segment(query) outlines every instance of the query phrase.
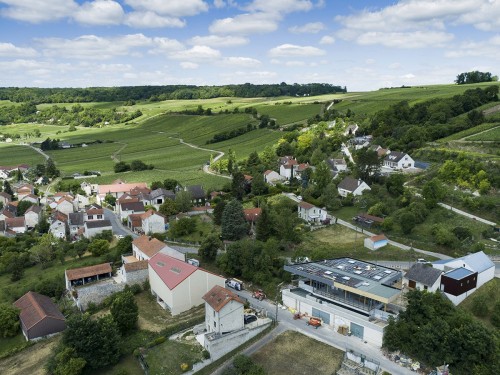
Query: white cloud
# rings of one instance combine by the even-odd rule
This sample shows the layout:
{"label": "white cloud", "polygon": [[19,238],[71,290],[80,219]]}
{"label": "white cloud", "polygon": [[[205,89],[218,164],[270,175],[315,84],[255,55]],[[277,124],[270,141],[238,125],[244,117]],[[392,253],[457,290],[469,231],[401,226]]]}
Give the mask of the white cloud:
{"label": "white cloud", "polygon": [[152,28],[175,27],[183,27],[186,25],[185,21],[178,18],[161,16],[151,11],[135,11],[127,14],[125,18],[125,24],[132,27],[137,28]]}
{"label": "white cloud", "polygon": [[413,79],[417,77],[414,74],[410,73],[407,74],[403,75],[402,74],[401,78],[406,79]]}
{"label": "white cloud", "polygon": [[227,57],[222,60],[222,64],[226,65],[231,66],[250,67],[248,68],[255,67],[262,65],[260,61],[256,59],[247,57]]}
{"label": "white cloud", "polygon": [[190,61],[207,61],[219,59],[221,55],[219,51],[207,46],[194,46],[190,49],[182,50],[183,51],[174,52],[169,55],[171,59]]}
{"label": "white cloud", "polygon": [[335,38],[327,35],[322,37],[319,43],[323,45],[326,45],[335,43]]}
{"label": "white cloud", "polygon": [[380,44],[388,47],[405,48],[420,48],[432,46],[433,47],[442,47],[454,38],[453,34],[436,31],[416,31],[412,32],[367,32],[357,36],[355,40],[359,45],[369,45]]}
{"label": "white cloud", "polygon": [[155,54],[176,51],[180,51],[185,49],[184,45],[180,42],[175,39],[166,38],[158,37],[154,37],[153,40],[155,48],[149,51],[151,53]]}
{"label": "white cloud", "polygon": [[35,39],[43,46],[45,55],[63,58],[86,59],[109,59],[116,56],[120,56],[129,55],[134,52],[135,48],[151,46],[153,42],[152,39],[147,37],[142,34],[131,34],[122,36],[106,38],[93,35],[84,35],[74,39],[52,38],[43,38]]}
{"label": "white cloud", "polygon": [[260,34],[275,31],[278,27],[277,21],[275,17],[265,13],[254,13],[250,14],[241,14],[234,17],[230,17],[228,18],[215,20],[209,27],[210,33],[228,35],[239,35]]}
{"label": "white cloud", "polygon": [[253,0],[251,4],[247,6],[247,9],[251,11],[257,11],[269,13],[277,13],[275,14],[289,13],[299,11],[307,11],[313,8],[313,3],[308,0]]}
{"label": "white cloud", "polygon": [[191,62],[181,62],[180,65],[183,69],[197,69],[199,66],[199,64]]}
{"label": "white cloud", "polygon": [[290,44],[283,44],[273,48],[269,52],[270,57],[301,56],[306,57],[311,56],[320,56],[325,54],[325,51],[315,47],[311,46],[301,46]]}
{"label": "white cloud", "polygon": [[210,35],[206,36],[196,36],[190,39],[188,43],[192,45],[206,45],[206,46],[222,48],[227,47],[231,47],[245,45],[249,43],[249,39],[243,37],[235,36],[229,36]]}
{"label": "white cloud", "polygon": [[208,4],[202,0],[125,0],[125,2],[133,8],[138,10],[151,11],[161,15],[176,17],[194,16],[208,10]]}
{"label": "white cloud", "polygon": [[491,1],[485,0],[483,1],[477,2],[475,9],[473,11],[467,12],[461,15],[458,20],[459,22],[469,24],[473,24],[477,28],[481,30],[489,31],[500,30],[500,1]]}
{"label": "white cloud", "polygon": [[451,58],[476,57],[490,58],[496,60],[500,60],[500,35],[496,35],[488,40],[477,42],[469,42],[463,43],[456,48],[447,52],[444,56]]}
{"label": "white cloud", "polygon": [[96,0],[94,1],[85,3],[73,14],[73,18],[79,23],[91,25],[116,25],[121,23],[124,16],[124,12],[120,4],[115,1],[109,0]]}
{"label": "white cloud", "polygon": [[0,0],[0,3],[6,4],[5,8],[0,9],[0,14],[6,17],[28,22],[37,23],[45,21],[55,20],[70,16],[72,14],[77,10],[78,4],[72,0]]}
{"label": "white cloud", "polygon": [[3,57],[32,57],[37,55],[38,54],[36,50],[32,48],[17,47],[11,43],[0,43],[0,56]]}
{"label": "white cloud", "polygon": [[325,27],[323,23],[321,22],[313,22],[300,26],[293,26],[288,29],[290,32],[295,33],[310,33],[314,34],[319,32],[323,30]]}
{"label": "white cloud", "polygon": [[401,66],[401,63],[397,62],[393,63],[391,63],[388,67],[391,69],[397,69],[401,68],[402,64]]}

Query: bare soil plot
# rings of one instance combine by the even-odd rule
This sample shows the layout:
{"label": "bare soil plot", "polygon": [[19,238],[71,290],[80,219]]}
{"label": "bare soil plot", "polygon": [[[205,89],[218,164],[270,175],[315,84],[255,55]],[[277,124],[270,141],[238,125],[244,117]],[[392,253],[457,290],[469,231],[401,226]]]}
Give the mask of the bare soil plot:
{"label": "bare soil plot", "polygon": [[263,366],[266,373],[276,375],[300,375],[323,374],[334,374],[339,369],[344,356],[344,352],[313,339],[295,331],[286,331],[279,336],[256,353],[252,357],[259,365]]}
{"label": "bare soil plot", "polygon": [[53,350],[57,345],[61,338],[60,335],[50,339],[43,340],[28,348],[10,357],[0,360],[0,374],[5,375],[17,375],[21,374],[40,375],[45,374],[44,366]]}

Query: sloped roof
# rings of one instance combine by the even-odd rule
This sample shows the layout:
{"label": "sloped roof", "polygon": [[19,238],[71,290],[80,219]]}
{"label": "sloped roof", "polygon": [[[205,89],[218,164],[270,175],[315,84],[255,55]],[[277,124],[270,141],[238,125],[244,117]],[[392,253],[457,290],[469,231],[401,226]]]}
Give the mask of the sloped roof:
{"label": "sloped roof", "polygon": [[370,237],[370,241],[371,240],[374,242],[385,240],[388,240],[386,236],[383,234],[379,234],[381,235],[377,235]]}
{"label": "sloped roof", "polygon": [[76,212],[74,213],[69,213],[68,217],[70,226],[71,225],[76,225],[83,226],[84,224],[84,217],[82,212]]}
{"label": "sloped roof", "polygon": [[127,183],[129,184],[121,183],[116,183],[118,184],[104,185],[99,185],[98,188],[98,193],[100,194],[115,193],[122,193],[129,192],[135,188],[137,187],[142,188],[146,188],[147,190],[147,184],[145,183]]}
{"label": "sloped roof", "polygon": [[68,280],[74,280],[86,277],[89,277],[107,273],[111,273],[112,271],[111,265],[108,263],[103,263],[103,264],[73,269],[69,269],[65,271]]}
{"label": "sloped roof", "polygon": [[135,201],[130,201],[128,200],[120,204],[122,212],[123,211],[124,211],[144,212],[145,211],[144,204],[143,202]]}
{"label": "sloped roof", "polygon": [[15,216],[15,214],[10,210],[6,208],[4,208],[4,209],[0,211],[0,214],[2,214],[8,218],[14,218]]}
{"label": "sloped roof", "polygon": [[218,285],[216,285],[202,297],[205,302],[212,307],[215,311],[219,312],[226,304],[233,300],[242,304],[244,303],[236,294],[229,290]]}
{"label": "sloped roof", "polygon": [[405,275],[406,279],[415,281],[427,286],[432,286],[441,275],[442,271],[434,268],[428,265],[420,263],[415,263]]}
{"label": "sloped roof", "polygon": [[462,260],[472,268],[476,272],[480,273],[492,267],[495,267],[495,265],[487,255],[482,251],[467,255],[457,259]]}
{"label": "sloped roof", "polygon": [[386,155],[384,160],[392,162],[398,162],[402,159],[407,155],[406,153],[394,151],[391,151],[390,153]]}
{"label": "sloped roof", "polygon": [[143,270],[148,268],[148,262],[147,260],[143,260],[141,261],[137,261],[129,263],[125,263],[124,266],[125,271],[128,272],[132,272],[140,270]]}
{"label": "sloped roof", "polygon": [[262,211],[262,209],[260,208],[252,208],[250,209],[244,209],[243,212],[244,210],[245,219],[248,221],[255,221],[260,215]]}
{"label": "sloped roof", "polygon": [[41,213],[42,209],[43,208],[37,205],[32,205],[31,207],[27,209],[25,213],[32,212],[36,213],[37,214]]}
{"label": "sloped roof", "polygon": [[161,253],[158,253],[148,260],[149,265],[156,273],[170,290],[172,290],[185,280],[192,274],[200,268]]}
{"label": "sloped roof", "polygon": [[134,228],[141,226],[142,226],[142,220],[141,215],[143,214],[130,214],[128,217],[129,222],[131,223],[131,227]]}
{"label": "sloped roof", "polygon": [[30,291],[16,301],[14,303],[15,307],[21,309],[20,318],[24,326],[29,329],[44,319],[48,317],[65,321],[65,318],[56,305],[49,297]]}
{"label": "sloped roof", "polygon": [[97,228],[110,227],[112,226],[110,220],[95,220],[93,221],[89,221],[85,222],[85,226],[88,228],[92,228],[93,229]]}
{"label": "sloped roof", "polygon": [[353,192],[363,183],[363,181],[359,179],[360,180],[347,176],[349,177],[345,177],[338,185],[338,188]]}
{"label": "sloped roof", "polygon": [[6,200],[10,201],[12,198],[13,197],[9,194],[5,192],[0,192],[0,196],[4,197]]}
{"label": "sloped roof", "polygon": [[444,275],[448,277],[456,280],[460,280],[475,273],[475,272],[470,270],[463,267],[460,267],[447,272]]}
{"label": "sloped roof", "polygon": [[385,222],[384,221],[384,218],[383,218],[376,216],[365,213],[362,213],[358,215],[358,216],[364,219],[370,220],[374,222],[381,223]]}
{"label": "sloped roof", "polygon": [[7,218],[6,217],[5,222],[8,228],[16,228],[25,227],[25,220],[24,216],[20,216],[22,217]]}
{"label": "sloped roof", "polygon": [[301,201],[303,202],[301,202],[297,205],[301,208],[308,210],[316,206],[314,206],[314,205],[307,202]]}
{"label": "sloped roof", "polygon": [[205,192],[202,187],[201,185],[191,185],[186,187],[186,190],[190,192],[192,197],[195,199],[201,199],[205,197]]}
{"label": "sloped roof", "polygon": [[146,255],[151,258],[156,254],[162,249],[168,245],[165,244],[157,239],[144,235],[133,240],[132,244],[134,245],[141,251]]}

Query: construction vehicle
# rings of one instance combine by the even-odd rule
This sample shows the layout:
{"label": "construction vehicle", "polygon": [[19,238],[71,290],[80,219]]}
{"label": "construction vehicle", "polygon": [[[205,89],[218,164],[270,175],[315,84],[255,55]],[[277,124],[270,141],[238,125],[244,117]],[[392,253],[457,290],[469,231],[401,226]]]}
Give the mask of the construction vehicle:
{"label": "construction vehicle", "polygon": [[266,296],[264,292],[260,289],[258,289],[252,293],[252,297],[258,299],[260,301],[261,301],[266,298]]}
{"label": "construction vehicle", "polygon": [[310,317],[306,324],[313,327],[317,329],[319,327],[322,325],[321,319],[319,318],[314,317]]}

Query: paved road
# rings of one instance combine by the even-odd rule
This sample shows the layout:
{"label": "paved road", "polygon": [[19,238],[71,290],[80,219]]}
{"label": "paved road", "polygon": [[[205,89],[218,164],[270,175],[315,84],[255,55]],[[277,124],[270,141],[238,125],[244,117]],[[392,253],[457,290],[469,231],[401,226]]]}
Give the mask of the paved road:
{"label": "paved road", "polygon": [[138,235],[134,233],[124,226],[122,224],[119,219],[112,210],[108,209],[109,208],[104,208],[104,215],[105,219],[110,220],[112,227],[113,233],[116,235],[121,235],[125,236],[130,235],[134,238],[138,237]]}
{"label": "paved road", "polygon": [[496,223],[493,222],[479,217],[468,213],[446,204],[440,202],[437,204],[446,209],[448,209],[458,214],[472,219],[483,223],[492,226],[496,226]]}
{"label": "paved road", "polygon": [[[288,310],[278,309],[278,316],[279,326],[269,335],[267,335],[243,351],[244,354],[250,355],[257,351],[279,334],[287,330],[291,330],[296,331],[344,351],[347,349],[352,349],[357,352],[364,355],[368,358],[378,361],[383,369],[393,374],[404,375],[414,374],[414,372],[402,367],[386,358],[377,346],[367,343],[353,336],[344,336],[336,332],[330,326],[323,326],[318,329],[313,329],[306,325],[306,320],[294,320],[292,315]],[[251,293],[245,290],[235,292],[240,296],[247,299],[255,306],[267,310],[270,316],[274,316],[276,309],[276,305],[269,300],[259,301],[251,297]],[[229,361],[212,374],[221,374],[224,367],[229,366]]]}

